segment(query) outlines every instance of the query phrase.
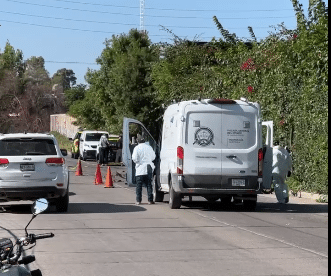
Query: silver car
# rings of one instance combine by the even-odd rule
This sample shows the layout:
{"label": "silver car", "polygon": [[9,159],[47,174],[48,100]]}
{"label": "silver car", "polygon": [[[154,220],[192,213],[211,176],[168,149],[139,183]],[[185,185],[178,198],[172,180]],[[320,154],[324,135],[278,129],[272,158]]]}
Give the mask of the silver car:
{"label": "silver car", "polygon": [[0,202],[26,200],[34,200],[38,198],[46,198],[55,205],[58,212],[67,212],[69,203],[69,174],[67,165],[65,163],[66,150],[61,150],[55,137],[50,134],[30,133],[26,134],[18,133],[13,134],[0,134]]}

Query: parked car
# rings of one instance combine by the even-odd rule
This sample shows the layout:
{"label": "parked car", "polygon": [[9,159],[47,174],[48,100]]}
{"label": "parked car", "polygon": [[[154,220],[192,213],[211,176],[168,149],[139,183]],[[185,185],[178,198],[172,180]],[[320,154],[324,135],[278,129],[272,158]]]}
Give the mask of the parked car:
{"label": "parked car", "polygon": [[68,210],[69,198],[69,175],[68,168],[65,163],[65,157],[68,152],[64,149],[60,149],[56,139],[52,134],[29,133],[25,134],[22,133],[18,134],[0,134],[0,201],[35,200],[39,198],[45,198],[55,205],[58,212],[65,212]]}
{"label": "parked car", "polygon": [[109,133],[105,131],[98,131],[86,130],[84,131],[83,131],[80,137],[79,150],[81,159],[85,161],[85,160],[90,159],[96,160],[97,154],[97,147],[100,139],[103,134],[107,134],[106,135],[108,139]]}

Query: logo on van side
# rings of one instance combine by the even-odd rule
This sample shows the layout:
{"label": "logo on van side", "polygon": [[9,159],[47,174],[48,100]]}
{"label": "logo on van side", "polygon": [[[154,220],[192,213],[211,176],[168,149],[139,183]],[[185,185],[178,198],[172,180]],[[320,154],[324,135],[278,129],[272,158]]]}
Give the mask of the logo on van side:
{"label": "logo on van side", "polygon": [[193,144],[193,145],[197,143],[199,146],[203,146],[203,147],[207,146],[211,144],[215,145],[213,141],[214,137],[212,130],[206,127],[200,127],[195,133],[195,140]]}

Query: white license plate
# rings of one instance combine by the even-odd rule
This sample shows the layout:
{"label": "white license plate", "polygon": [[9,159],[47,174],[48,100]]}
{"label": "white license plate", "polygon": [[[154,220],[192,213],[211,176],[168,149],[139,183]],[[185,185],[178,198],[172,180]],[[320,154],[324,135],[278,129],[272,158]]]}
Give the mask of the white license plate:
{"label": "white license plate", "polygon": [[232,186],[240,187],[244,187],[245,185],[245,179],[232,179]]}
{"label": "white license plate", "polygon": [[21,164],[20,167],[21,171],[34,171],[35,169],[35,165],[33,164]]}

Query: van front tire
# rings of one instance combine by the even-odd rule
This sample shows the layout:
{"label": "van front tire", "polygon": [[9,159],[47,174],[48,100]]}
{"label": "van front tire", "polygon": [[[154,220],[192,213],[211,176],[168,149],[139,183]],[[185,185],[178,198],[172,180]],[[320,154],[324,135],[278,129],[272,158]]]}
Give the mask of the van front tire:
{"label": "van front tire", "polygon": [[182,199],[180,193],[175,192],[172,186],[172,184],[170,180],[170,184],[169,199],[169,207],[172,209],[179,209],[181,205],[182,201]]}

